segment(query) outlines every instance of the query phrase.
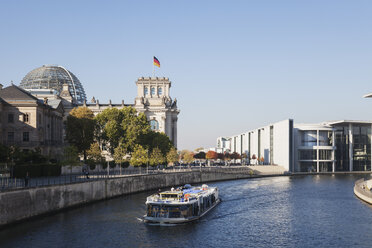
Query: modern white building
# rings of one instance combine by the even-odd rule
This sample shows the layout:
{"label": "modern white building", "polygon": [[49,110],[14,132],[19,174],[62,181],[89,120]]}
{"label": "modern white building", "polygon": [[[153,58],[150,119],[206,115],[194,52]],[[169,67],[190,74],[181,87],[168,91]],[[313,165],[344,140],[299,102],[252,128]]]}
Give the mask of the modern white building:
{"label": "modern white building", "polygon": [[232,153],[236,152],[240,154],[246,153],[251,159],[255,158],[259,159],[263,158],[265,164],[275,164],[280,165],[286,168],[289,172],[293,166],[293,136],[292,138],[293,130],[293,120],[289,119],[276,123],[272,124],[256,129],[237,135],[229,137],[219,137],[217,140],[217,148],[219,148]]}
{"label": "modern white building", "polygon": [[294,172],[324,172],[347,171],[371,171],[371,131],[372,121],[351,121],[345,120],[321,123],[322,124],[294,124],[293,119],[288,119],[236,135],[228,137],[217,137],[217,150],[224,152],[236,152],[240,154],[246,154],[251,158],[263,159],[265,164],[282,165],[287,171]]}

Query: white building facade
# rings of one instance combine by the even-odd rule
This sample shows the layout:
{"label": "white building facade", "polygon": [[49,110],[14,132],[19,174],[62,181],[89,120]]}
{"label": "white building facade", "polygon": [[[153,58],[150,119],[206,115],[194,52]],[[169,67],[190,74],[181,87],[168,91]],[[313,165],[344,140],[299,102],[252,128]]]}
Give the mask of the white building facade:
{"label": "white building facade", "polygon": [[333,122],[327,122],[319,124],[295,124],[291,118],[283,121],[278,122],[237,135],[226,137],[218,137],[216,150],[223,152],[236,152],[240,154],[246,154],[252,160],[254,158],[263,160],[265,164],[279,165],[284,167],[287,171],[294,172],[325,172],[348,171],[372,171],[371,148],[371,133],[372,121],[349,121],[345,120]]}

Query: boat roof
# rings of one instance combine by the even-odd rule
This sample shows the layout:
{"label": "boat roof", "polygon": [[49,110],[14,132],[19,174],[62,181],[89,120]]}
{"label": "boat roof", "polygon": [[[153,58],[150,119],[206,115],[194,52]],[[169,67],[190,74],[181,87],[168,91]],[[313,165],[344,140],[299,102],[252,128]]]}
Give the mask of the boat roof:
{"label": "boat roof", "polygon": [[195,188],[190,188],[192,189],[184,189],[183,192],[185,194],[197,194],[203,191],[203,190]]}

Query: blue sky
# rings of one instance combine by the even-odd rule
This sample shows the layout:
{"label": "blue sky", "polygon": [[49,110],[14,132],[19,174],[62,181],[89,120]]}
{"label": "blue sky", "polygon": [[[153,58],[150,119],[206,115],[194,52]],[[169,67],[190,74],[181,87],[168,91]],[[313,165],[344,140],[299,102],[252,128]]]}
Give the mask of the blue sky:
{"label": "blue sky", "polygon": [[176,98],[181,111],[178,121],[178,149],[190,149],[215,146],[216,137],[236,134],[288,118],[293,118],[296,123],[345,119],[372,120],[372,99],[363,99],[362,95],[372,91],[372,1],[276,1],[75,1],[0,1],[0,82],[6,86],[13,80],[17,85],[29,71],[44,64],[59,64],[73,72],[81,81],[90,100],[93,95],[103,103],[107,101],[133,103],[136,93],[135,81],[139,77],[152,75],[152,56],[157,56],[161,63],[161,68],[156,71],[156,75],[169,77],[172,82],[171,95]]}

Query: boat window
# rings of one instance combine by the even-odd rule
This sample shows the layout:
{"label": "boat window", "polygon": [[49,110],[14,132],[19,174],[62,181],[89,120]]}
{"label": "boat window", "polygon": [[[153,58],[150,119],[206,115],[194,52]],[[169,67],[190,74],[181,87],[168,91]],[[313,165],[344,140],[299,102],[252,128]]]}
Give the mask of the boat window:
{"label": "boat window", "polygon": [[166,218],[179,218],[181,215],[180,206],[171,206],[161,205],[163,206],[157,205],[148,205],[147,214],[147,216],[151,217]]}
{"label": "boat window", "polygon": [[170,198],[176,198],[179,196],[176,194],[161,194],[161,198],[163,199]]}

